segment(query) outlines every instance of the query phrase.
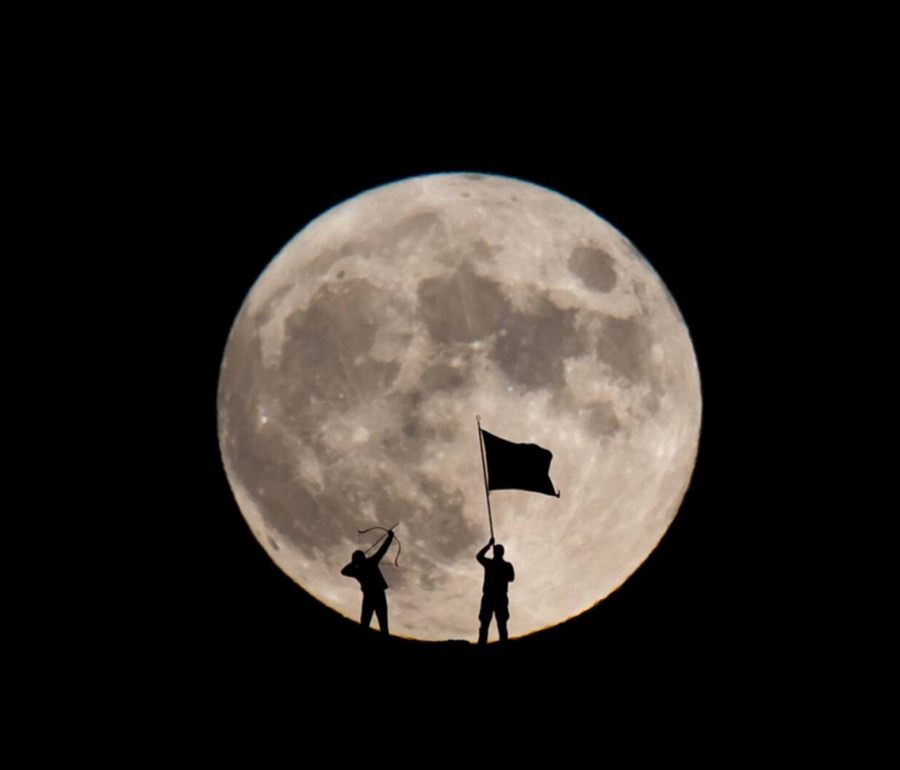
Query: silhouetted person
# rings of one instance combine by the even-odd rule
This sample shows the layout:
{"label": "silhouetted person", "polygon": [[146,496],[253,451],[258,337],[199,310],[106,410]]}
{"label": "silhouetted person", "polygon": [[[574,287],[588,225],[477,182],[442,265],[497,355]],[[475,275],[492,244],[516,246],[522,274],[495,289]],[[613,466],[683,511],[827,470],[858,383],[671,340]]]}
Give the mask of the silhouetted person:
{"label": "silhouetted person", "polygon": [[341,574],[355,579],[359,582],[363,595],[361,617],[361,625],[367,629],[370,625],[373,611],[376,615],[381,633],[388,634],[387,604],[385,594],[388,585],[381,573],[378,565],[385,554],[394,538],[394,534],[391,529],[387,535],[384,542],[373,556],[367,558],[362,550],[357,550],[352,554],[351,562],[341,570]]}
{"label": "silhouetted person", "polygon": [[[512,564],[503,560],[504,550],[503,545],[495,545],[493,536],[485,547],[479,551],[476,557],[477,561],[483,566],[485,573],[483,593],[479,615],[480,624],[478,644],[487,644],[488,631],[492,615],[496,618],[500,641],[505,643],[508,639],[507,622],[509,617],[508,604],[508,584],[515,579],[514,570]],[[488,559],[484,554],[493,545],[494,559]]]}

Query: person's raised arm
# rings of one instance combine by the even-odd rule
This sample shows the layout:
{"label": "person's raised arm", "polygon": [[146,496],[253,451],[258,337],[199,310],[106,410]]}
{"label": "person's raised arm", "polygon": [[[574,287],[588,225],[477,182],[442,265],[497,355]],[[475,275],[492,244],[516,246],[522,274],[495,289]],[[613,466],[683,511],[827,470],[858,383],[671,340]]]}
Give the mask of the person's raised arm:
{"label": "person's raised arm", "polygon": [[488,561],[485,557],[487,551],[494,543],[494,538],[492,537],[486,545],[480,550],[476,556],[477,561],[483,566],[487,566]]}
{"label": "person's raised arm", "polygon": [[384,542],[371,558],[377,565],[386,553],[393,540],[394,536],[393,530],[389,530]]}

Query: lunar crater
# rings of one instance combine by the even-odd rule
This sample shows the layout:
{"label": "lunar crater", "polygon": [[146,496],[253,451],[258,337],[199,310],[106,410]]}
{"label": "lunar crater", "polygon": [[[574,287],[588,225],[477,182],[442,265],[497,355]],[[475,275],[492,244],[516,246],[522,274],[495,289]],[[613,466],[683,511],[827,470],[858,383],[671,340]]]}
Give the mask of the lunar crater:
{"label": "lunar crater", "polygon": [[590,288],[600,292],[609,292],[614,289],[618,281],[613,259],[603,248],[581,246],[574,249],[569,259],[568,264],[571,270]]}

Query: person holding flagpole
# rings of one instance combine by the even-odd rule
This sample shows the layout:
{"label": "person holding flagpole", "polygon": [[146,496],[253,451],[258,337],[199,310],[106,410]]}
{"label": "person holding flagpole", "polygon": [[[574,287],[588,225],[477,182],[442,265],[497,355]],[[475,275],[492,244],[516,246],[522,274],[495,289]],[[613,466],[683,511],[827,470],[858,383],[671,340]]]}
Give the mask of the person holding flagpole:
{"label": "person holding flagpole", "polygon": [[[482,429],[480,417],[476,415],[482,463],[490,536],[489,542],[476,555],[477,562],[484,568],[483,594],[479,614],[480,623],[478,645],[487,644],[488,631],[492,617],[496,619],[500,642],[508,641],[507,622],[509,618],[508,599],[508,585],[515,580],[513,565],[503,559],[504,547],[495,543],[490,491],[512,489],[545,494],[559,499],[560,493],[554,486],[549,476],[549,470],[553,455],[548,449],[532,443],[514,443]],[[493,559],[486,558],[487,552],[493,545]]]}
{"label": "person holding flagpole", "polygon": [[[483,593],[479,615],[480,624],[478,644],[486,644],[491,617],[495,617],[500,641],[505,643],[508,639],[507,622],[509,618],[508,599],[508,586],[515,578],[513,565],[503,559],[505,551],[503,545],[495,544],[492,536],[488,542],[475,557],[484,569]],[[493,545],[493,559],[486,558],[486,553]]]}

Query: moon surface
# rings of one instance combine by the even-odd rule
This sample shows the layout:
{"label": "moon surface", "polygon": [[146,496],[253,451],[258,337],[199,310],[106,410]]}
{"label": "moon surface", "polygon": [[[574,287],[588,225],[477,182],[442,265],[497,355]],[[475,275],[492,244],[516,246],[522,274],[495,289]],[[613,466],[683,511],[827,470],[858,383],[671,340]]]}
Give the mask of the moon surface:
{"label": "moon surface", "polygon": [[476,639],[483,573],[474,556],[489,536],[476,415],[486,430],[514,442],[536,443],[554,452],[550,472],[561,498],[513,490],[491,493],[495,532],[517,574],[510,588],[510,636],[525,635],[582,613],[620,586],[655,548],[677,513],[695,463],[701,417],[700,381],[692,344],[680,312],[656,273],[625,237],[596,214],[556,192],[512,178],[466,174],[445,174],[411,178],[371,190],[332,208],[303,229],[272,261],[249,292],[231,330],[222,362],[218,396],[218,431],[225,470],[238,505],[257,540],[280,568],[316,598],[347,617],[358,621],[362,597],[357,582],[339,574],[355,549],[371,546],[379,532],[358,536],[360,528],[394,525],[403,548],[398,567],[393,566],[394,546],[383,563],[392,633],[423,640]]}

